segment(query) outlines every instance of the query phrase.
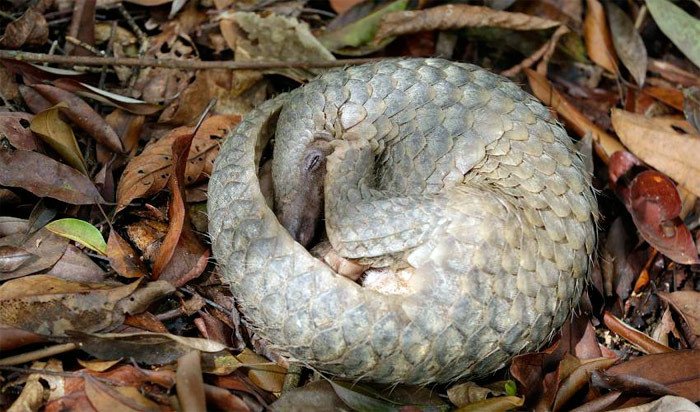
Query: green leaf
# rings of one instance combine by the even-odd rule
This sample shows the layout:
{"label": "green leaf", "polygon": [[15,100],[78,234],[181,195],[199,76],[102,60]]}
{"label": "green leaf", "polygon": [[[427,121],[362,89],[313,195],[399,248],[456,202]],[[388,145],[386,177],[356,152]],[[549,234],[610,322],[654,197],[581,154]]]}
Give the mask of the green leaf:
{"label": "green leaf", "polygon": [[30,124],[30,130],[38,135],[44,141],[48,144],[71,166],[86,175],[88,174],[86,169],[84,160],[71,127],[59,117],[59,109],[67,106],[66,102],[61,102],[35,115]]}
{"label": "green leaf", "polygon": [[101,233],[96,227],[89,223],[78,219],[70,218],[55,220],[44,227],[54,233],[77,242],[105,256],[107,246]]}
{"label": "green leaf", "polygon": [[646,0],[647,6],[653,18],[663,33],[698,67],[700,67],[700,20],[690,15],[668,0]]}
{"label": "green leaf", "polygon": [[505,384],[505,391],[508,396],[516,396],[517,394],[517,386],[515,382],[511,380],[507,380]]}
{"label": "green leaf", "polygon": [[393,12],[405,10],[409,0],[397,0],[352,23],[333,31],[327,32],[319,37],[319,41],[328,49],[332,51],[336,51],[345,47],[358,47],[369,42],[374,38],[382,18],[386,14]]}

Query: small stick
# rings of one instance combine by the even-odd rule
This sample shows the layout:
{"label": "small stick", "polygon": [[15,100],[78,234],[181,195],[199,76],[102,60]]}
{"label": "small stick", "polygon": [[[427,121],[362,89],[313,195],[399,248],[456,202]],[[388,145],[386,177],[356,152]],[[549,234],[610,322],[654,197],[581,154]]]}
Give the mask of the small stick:
{"label": "small stick", "polygon": [[103,56],[76,56],[54,55],[8,50],[0,50],[0,59],[11,59],[33,63],[48,63],[91,66],[116,65],[136,67],[158,67],[191,70],[214,69],[245,70],[261,70],[291,68],[299,68],[303,69],[340,67],[380,61],[376,58],[362,58],[312,62],[298,61],[250,61],[244,62],[222,61],[211,61],[168,59],[142,58],[111,57]]}
{"label": "small stick", "polygon": [[52,346],[33,351],[28,352],[0,359],[0,366],[9,366],[21,364],[67,352],[71,351],[78,348],[78,345],[74,343],[66,343]]}

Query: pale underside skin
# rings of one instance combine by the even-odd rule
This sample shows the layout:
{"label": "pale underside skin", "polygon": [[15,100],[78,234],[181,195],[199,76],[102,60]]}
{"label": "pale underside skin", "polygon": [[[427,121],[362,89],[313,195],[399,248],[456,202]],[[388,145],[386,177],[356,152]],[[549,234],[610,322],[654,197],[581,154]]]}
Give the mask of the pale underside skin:
{"label": "pale underside skin", "polygon": [[[341,377],[391,383],[400,382],[422,384],[488,375],[503,366],[516,354],[537,349],[559,328],[579,298],[584,285],[595,240],[593,216],[597,213],[589,178],[565,131],[541,104],[510,81],[474,66],[435,59],[406,59],[332,71],[289,94],[268,102],[249,114],[224,144],[209,185],[209,227],[215,256],[246,319],[289,358]],[[409,264],[404,290],[388,294],[365,288],[336,273],[293,240],[264,202],[256,174],[261,149],[276,126],[273,172],[278,199],[300,190],[299,161],[305,149],[320,134],[332,137],[335,150],[328,158],[325,186],[325,229],[333,247],[342,256],[377,265]]]}

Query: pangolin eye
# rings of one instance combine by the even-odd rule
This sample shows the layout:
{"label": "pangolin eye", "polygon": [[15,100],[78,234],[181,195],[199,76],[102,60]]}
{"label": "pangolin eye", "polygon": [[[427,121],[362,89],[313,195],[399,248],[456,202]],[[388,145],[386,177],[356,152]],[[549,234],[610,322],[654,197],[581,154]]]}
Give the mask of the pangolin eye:
{"label": "pangolin eye", "polygon": [[306,156],[305,163],[305,170],[308,172],[316,171],[321,164],[324,157],[323,153],[315,151]]}

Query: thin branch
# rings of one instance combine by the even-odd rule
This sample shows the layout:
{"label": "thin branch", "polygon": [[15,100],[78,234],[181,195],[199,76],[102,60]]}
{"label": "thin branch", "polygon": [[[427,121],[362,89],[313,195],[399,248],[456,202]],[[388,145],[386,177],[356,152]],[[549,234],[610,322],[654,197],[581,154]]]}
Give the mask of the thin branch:
{"label": "thin branch", "polygon": [[301,61],[253,61],[245,62],[223,61],[211,61],[141,58],[86,56],[76,56],[54,55],[7,50],[0,50],[0,59],[10,59],[23,61],[31,63],[48,63],[70,65],[95,66],[112,65],[139,67],[156,67],[191,70],[210,69],[253,70],[262,70],[288,68],[298,68],[303,69],[340,67],[348,65],[354,65],[372,62],[379,60],[375,58],[363,58],[326,61],[307,62]]}
{"label": "thin branch", "polygon": [[60,344],[12,356],[0,359],[0,366],[9,366],[21,364],[67,352],[77,349],[78,345],[74,343],[66,343],[64,344]]}

